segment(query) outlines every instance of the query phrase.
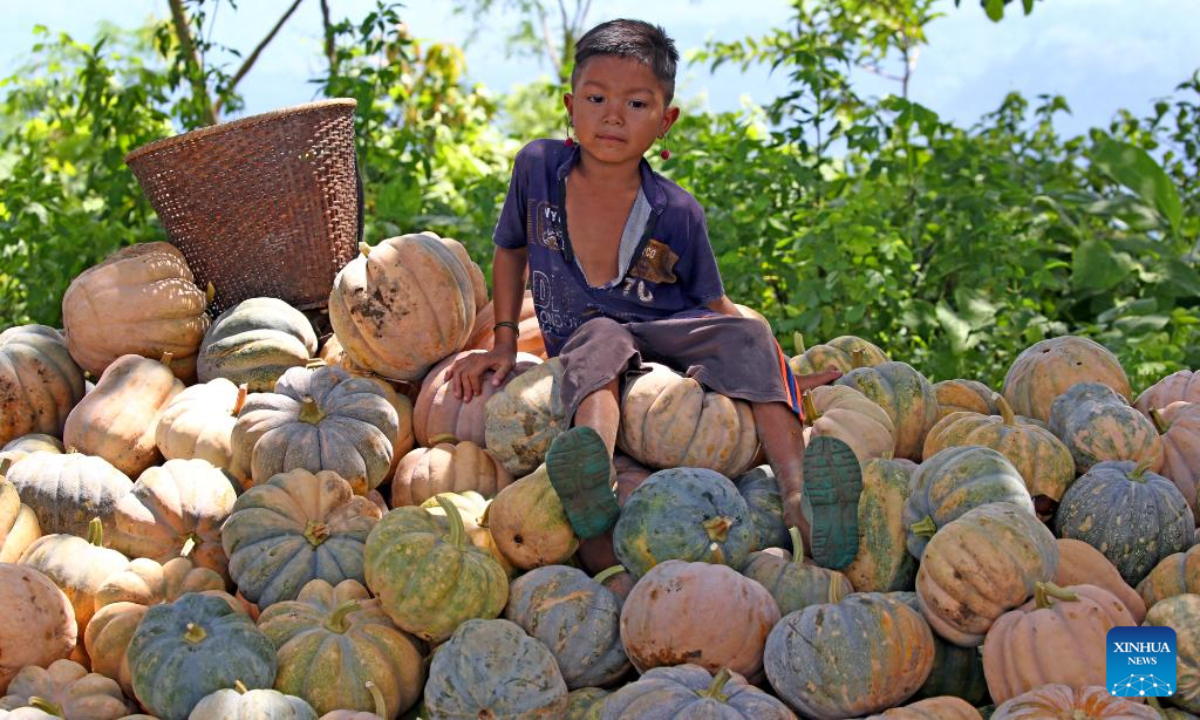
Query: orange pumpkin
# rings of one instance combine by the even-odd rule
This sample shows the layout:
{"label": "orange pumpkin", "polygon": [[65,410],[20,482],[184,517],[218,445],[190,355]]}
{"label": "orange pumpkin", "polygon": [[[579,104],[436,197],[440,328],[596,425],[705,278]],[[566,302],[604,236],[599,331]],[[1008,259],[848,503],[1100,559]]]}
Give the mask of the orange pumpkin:
{"label": "orange pumpkin", "polygon": [[880,714],[870,716],[865,720],[982,720],[982,716],[979,711],[964,700],[960,698],[949,696],[941,696],[921,700],[906,706],[889,709]]}
{"label": "orange pumpkin", "polygon": [[527,569],[561,563],[575,553],[580,541],[567,519],[561,503],[550,482],[546,468],[543,464],[533,473],[504,488],[491,503],[483,523],[491,532],[497,546],[512,565],[522,569]]}
{"label": "orange pumpkin", "polygon": [[1164,460],[1159,472],[1173,482],[1187,501],[1194,514],[1200,518],[1200,508],[1197,503],[1197,491],[1200,480],[1200,404],[1174,402],[1162,408],[1150,409],[1149,415],[1162,436]]}
{"label": "orange pumpkin", "polygon": [[1100,551],[1083,541],[1069,538],[1060,538],[1056,540],[1060,558],[1058,569],[1053,582],[1060,587],[1089,584],[1102,588],[1116,596],[1125,606],[1136,623],[1141,623],[1146,614],[1147,604],[1139,593],[1125,583],[1118,570]]}
{"label": "orange pumpkin", "polygon": [[210,322],[206,309],[208,299],[205,292],[198,287],[181,251],[166,242],[150,242],[124,247],[76,277],[62,298],[63,320],[71,355],[82,368],[98,377],[119,357],[131,354],[157,359],[167,353],[171,354],[170,366],[176,377],[187,381],[195,377],[198,349]]}
{"label": "orange pumpkin", "polygon": [[1074,688],[1060,684],[1050,684],[1039,687],[1000,704],[990,718],[996,720],[1159,720],[1159,713],[1151,708],[1128,699],[1114,696],[1103,686],[1093,686]]}
{"label": "orange pumpkin", "polygon": [[438,239],[446,249],[450,251],[466,270],[470,280],[476,313],[489,303],[487,281],[479,265],[472,260],[464,245],[456,239],[445,237],[440,237],[434,232],[427,230],[422,233]]}
{"label": "orange pumpkin", "polygon": [[805,393],[803,403],[806,424],[805,443],[811,436],[830,436],[841,440],[851,447],[861,464],[875,458],[891,457],[895,447],[895,427],[890,417],[884,409],[854,388],[834,385],[817,387]]}
{"label": "orange pumpkin", "polygon": [[16,487],[0,475],[0,563],[13,563],[17,561],[26,548],[41,536],[41,529],[35,512],[22,502]]}
{"label": "orange pumpkin", "polygon": [[0,444],[5,444],[16,438],[32,433],[43,433],[61,437],[68,414],[84,396],[84,375],[69,353],[63,337],[54,329],[40,325],[26,325],[7,329],[0,334]]}
{"label": "orange pumpkin", "polygon": [[1164,408],[1175,402],[1200,403],[1200,375],[1190,370],[1180,370],[1160,380],[1139,395],[1134,404],[1138,410],[1149,416],[1151,410],[1158,408]]}
{"label": "orange pumpkin", "polygon": [[938,382],[933,385],[939,408],[939,420],[955,412],[972,412],[987,416],[1001,414],[994,401],[994,392],[984,384],[975,380],[953,379]]}
{"label": "orange pumpkin", "polygon": [[1185,552],[1174,553],[1161,560],[1154,568],[1137,586],[1137,592],[1143,600],[1147,609],[1167,598],[1185,594],[1200,594],[1200,545],[1193,545]]}
{"label": "orange pumpkin", "polygon": [[515,478],[530,474],[541,465],[553,439],[569,427],[570,420],[561,401],[560,393],[563,371],[561,362],[556,358],[531,368],[508,384],[489,399],[485,405],[485,443],[487,448]]}
{"label": "orange pumpkin", "polygon": [[1106,385],[1127,400],[1131,397],[1131,389],[1127,377],[1116,356],[1106,348],[1091,339],[1073,336],[1063,336],[1040,341],[1021,353],[1010,368],[1004,380],[1002,394],[1016,414],[1046,421],[1050,419],[1051,405],[1056,398],[1078,383],[1091,382]]}
{"label": "orange pumpkin", "polygon": [[22,667],[33,665],[44,667],[57,660],[67,657],[76,647],[78,630],[72,603],[52,580],[32,567],[0,562],[0,607],[4,608],[4,622],[0,624],[0,657],[4,658],[0,666],[0,694],[4,693],[12,679]]}
{"label": "orange pumpkin", "polygon": [[504,384],[497,386],[492,383],[494,373],[490,371],[481,376],[481,393],[466,402],[455,397],[447,377],[452,365],[461,358],[481,352],[477,350],[463,352],[450,356],[434,367],[425,378],[413,410],[413,428],[416,441],[423,447],[432,447],[434,438],[447,435],[483,446],[486,442],[485,405],[489,399],[520,374],[542,362],[538,357],[524,353],[518,353],[515,366],[506,377]]}
{"label": "orange pumpkin", "polygon": [[392,506],[419,505],[439,493],[459,493],[472,490],[487,498],[493,497],[514,481],[510,473],[488,453],[473,442],[464,441],[456,444],[442,442],[431,448],[419,448],[410,452],[402,459],[392,480]]}
{"label": "orange pumpkin", "polygon": [[247,396],[247,388],[244,384],[240,388],[224,378],[218,378],[209,382],[188,387],[170,400],[164,407],[155,430],[155,443],[165,459],[202,459],[219,468],[230,468],[232,460],[231,438],[234,425]]}

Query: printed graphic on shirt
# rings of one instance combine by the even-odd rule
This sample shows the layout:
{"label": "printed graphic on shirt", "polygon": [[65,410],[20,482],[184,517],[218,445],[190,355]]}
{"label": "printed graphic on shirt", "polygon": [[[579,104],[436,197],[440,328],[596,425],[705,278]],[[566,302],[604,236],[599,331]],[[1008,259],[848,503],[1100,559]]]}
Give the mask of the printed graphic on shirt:
{"label": "printed graphic on shirt", "polygon": [[542,200],[534,202],[534,208],[530,214],[534,219],[534,231],[533,239],[542,246],[562,252],[563,244],[561,214],[557,206],[547,201]]}
{"label": "printed graphic on shirt", "polygon": [[571,283],[562,278],[556,277],[553,268],[550,275],[541,271],[534,271],[531,275],[531,286],[539,323],[543,330],[565,338],[583,321],[570,310],[574,307],[571,296]]}
{"label": "printed graphic on shirt", "polygon": [[672,270],[680,258],[672,251],[668,245],[652,238],[647,244],[629,275],[654,283],[673,283],[677,281],[677,277]]}
{"label": "printed graphic on shirt", "polygon": [[631,276],[626,277],[622,285],[622,294],[627,298],[635,298],[646,305],[654,302],[654,295],[652,290],[645,280],[633,277],[631,272]]}

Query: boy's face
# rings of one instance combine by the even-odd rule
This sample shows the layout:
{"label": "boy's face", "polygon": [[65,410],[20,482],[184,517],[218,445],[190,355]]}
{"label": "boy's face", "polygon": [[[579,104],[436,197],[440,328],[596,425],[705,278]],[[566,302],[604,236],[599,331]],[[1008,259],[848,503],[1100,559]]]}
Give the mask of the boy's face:
{"label": "boy's face", "polygon": [[596,56],[587,61],[574,88],[575,92],[564,95],[564,102],[573,123],[575,134],[584,151],[603,163],[621,164],[638,161],[661,135],[666,133],[678,117],[679,108],[666,108],[661,84],[650,68],[636,60],[612,56]]}

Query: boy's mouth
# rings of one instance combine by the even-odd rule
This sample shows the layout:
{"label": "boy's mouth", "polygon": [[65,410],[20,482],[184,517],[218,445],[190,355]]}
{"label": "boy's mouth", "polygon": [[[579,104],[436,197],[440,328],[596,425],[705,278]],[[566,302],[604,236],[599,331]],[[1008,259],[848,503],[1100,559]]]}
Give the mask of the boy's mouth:
{"label": "boy's mouth", "polygon": [[596,136],[597,140],[622,143],[625,142],[624,138],[618,136],[606,134],[600,134]]}

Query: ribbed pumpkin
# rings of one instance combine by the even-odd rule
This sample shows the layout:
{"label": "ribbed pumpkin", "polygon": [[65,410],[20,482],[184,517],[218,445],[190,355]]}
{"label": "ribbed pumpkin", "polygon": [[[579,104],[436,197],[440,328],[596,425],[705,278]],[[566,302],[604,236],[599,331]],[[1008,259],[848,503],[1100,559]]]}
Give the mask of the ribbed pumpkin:
{"label": "ribbed pumpkin", "polygon": [[803,716],[831,720],[868,714],[896,705],[912,695],[922,684],[931,671],[934,654],[933,635],[919,614],[899,601],[880,594],[863,593],[850,595],[837,604],[814,605],[787,616],[772,630],[766,644],[765,657],[766,674],[777,693]]}
{"label": "ribbed pumpkin", "polygon": [[65,533],[83,536],[87,534],[90,519],[100,517],[108,534],[115,533],[114,513],[117,502],[132,489],[133,483],[127,476],[102,458],[71,452],[66,454],[35,453],[23,459],[11,468],[5,478],[17,488],[22,501],[36,513],[41,530],[44,534]]}
{"label": "ribbed pumpkin", "polygon": [[489,528],[484,524],[490,507],[491,501],[472,491],[466,491],[462,493],[441,493],[425,501],[419,506],[432,514],[445,517],[445,513],[437,498],[443,498],[454,504],[459,511],[466,532],[471,541],[476,547],[486,551],[503,569],[507,577],[511,578],[516,573],[516,569],[499,549]]}
{"label": "ribbed pumpkin", "polygon": [[387,378],[402,380],[421,379],[432,365],[463,348],[469,337],[476,315],[475,292],[469,271],[440,238],[427,232],[391,238],[373,247],[362,244],[362,254],[342,268],[335,279],[329,302],[329,320],[347,355],[357,364]]}
{"label": "ribbed pumpkin", "polygon": [[120,687],[111,679],[97,673],[91,673],[79,663],[64,659],[55,661],[47,667],[29,666],[22,668],[9,684],[6,695],[0,702],[0,710],[11,710],[31,706],[50,711],[53,715],[72,720],[116,720],[126,715],[129,708]]}
{"label": "ribbed pumpkin", "polygon": [[969,412],[987,416],[1000,414],[1000,409],[995,402],[995,393],[983,383],[975,380],[953,379],[938,382],[933,384],[934,393],[937,398],[939,409],[939,421],[947,416],[956,412]]}
{"label": "ribbed pumpkin", "polygon": [[440,442],[434,446],[414,449],[402,458],[392,479],[391,490],[391,507],[419,505],[435,495],[445,492],[458,493],[472,491],[490,499],[514,481],[510,473],[485,450],[472,441],[461,441],[456,444],[449,442]]}
{"label": "ribbed pumpkin", "polygon": [[1103,686],[1090,686],[1082,688],[1073,688],[1058,683],[1040,687],[1000,704],[991,716],[992,720],[1159,720],[1159,714],[1151,708],[1128,699],[1114,696]]}
{"label": "ribbed pumpkin", "polygon": [[176,558],[162,565],[152,559],[140,558],[132,561],[126,569],[107,578],[97,591],[95,598],[95,612],[82,638],[91,660],[93,670],[117,681],[125,692],[132,695],[132,681],[127,656],[128,646],[138,625],[150,606],[174,601],[186,593],[195,592],[220,596],[233,606],[238,602],[224,592],[225,580],[213,570],[195,567],[187,558]]}
{"label": "ribbed pumpkin", "polygon": [[390,718],[405,712],[419,699],[425,678],[423,643],[397,628],[361,584],[351,580],[342,581],[336,587],[322,580],[313,580],[303,588],[295,601],[277,603],[263,611],[257,626],[277,648],[279,670],[274,689],[305,699],[319,714],[341,709],[371,710],[375,707],[373,693],[366,687],[369,681],[383,697],[386,711],[383,715]]}
{"label": "ribbed pumpkin", "polygon": [[869,716],[866,720],[981,720],[982,716],[977,709],[962,699],[955,697],[942,696],[928,698],[906,706],[889,709],[878,715]]}
{"label": "ribbed pumpkin", "polygon": [[579,544],[579,540],[568,520],[562,505],[550,482],[546,468],[543,464],[533,473],[502,489],[490,505],[483,523],[488,527],[497,546],[511,564],[518,568],[527,569],[561,563],[574,554]]}
{"label": "ribbed pumpkin", "polygon": [[219,468],[227,469],[231,467],[232,456],[231,437],[239,413],[245,401],[247,390],[244,386],[240,388],[224,378],[218,378],[205,383],[188,387],[168,401],[161,411],[155,431],[155,444],[166,460],[183,459],[202,459]]}
{"label": "ribbed pumpkin", "polygon": [[5,444],[16,438],[32,433],[43,433],[61,437],[68,414],[84,396],[84,375],[67,350],[66,342],[55,329],[40,325],[26,325],[7,329],[0,333],[0,444]]}
{"label": "ribbed pumpkin", "polygon": [[790,540],[787,526],[783,519],[783,503],[778,483],[769,465],[762,465],[746,472],[734,480],[736,487],[746,502],[750,513],[750,518],[755,530],[756,541],[755,548],[760,549],[768,547],[785,547]]}
{"label": "ribbed pumpkin", "polygon": [[611,591],[578,569],[559,565],[536,568],[517,579],[510,586],[505,618],[517,624],[533,638],[542,642],[554,655],[568,689],[608,685],[620,679],[631,667],[622,645],[620,631],[621,600]]}
{"label": "ribbed pumpkin", "polygon": [[198,566],[208,568],[228,579],[228,559],[222,546],[221,526],[233,510],[237,497],[232,480],[227,473],[204,460],[171,460],[159,467],[152,467],[141,474],[130,492],[118,503],[115,513],[117,532],[112,539],[113,546],[131,557],[147,557],[162,563],[179,556],[191,558]]}
{"label": "ribbed pumpkin", "polygon": [[1134,404],[1137,409],[1148,416],[1151,410],[1158,408],[1164,408],[1175,402],[1200,403],[1200,376],[1190,370],[1180,370],[1161,379],[1138,396]]}
{"label": "ribbed pumpkin", "polygon": [[1001,502],[1011,503],[1033,514],[1034,506],[1022,477],[1004,455],[987,447],[966,446],[948,448],[926,459],[913,473],[908,497],[904,506],[903,521],[907,529],[906,541],[909,552],[919,560],[929,540],[939,529],[974,508],[988,503]]}
{"label": "ribbed pumpkin", "polygon": [[0,474],[5,474],[14,463],[35,452],[48,452],[54,454],[63,454],[66,450],[61,440],[54,436],[40,433],[31,433],[12,439],[0,449]]}
{"label": "ribbed pumpkin", "polygon": [[488,450],[516,477],[527,475],[541,465],[553,439],[569,427],[570,420],[560,398],[563,369],[560,361],[552,359],[523,373],[490,398],[485,405],[485,443]]}
{"label": "ribbed pumpkin", "polygon": [[791,527],[790,532],[792,552],[778,547],[755,552],[750,555],[742,572],[747,577],[761,584],[769,591],[779,607],[782,616],[813,604],[836,603],[855,590],[849,580],[841,572],[820,567],[804,557],[804,545],[798,529]]}
{"label": "ribbed pumpkin", "polygon": [[1171,627],[1176,633],[1177,692],[1169,698],[1173,704],[1194,713],[1200,712],[1200,595],[1184,594],[1161,600],[1148,610],[1143,626]]}
{"label": "ribbed pumpkin", "polygon": [[95,376],[101,376],[109,365],[121,356],[132,354],[157,359],[168,353],[172,354],[171,367],[177,377],[186,381],[194,378],[197,351],[209,323],[206,293],[198,287],[181,251],[166,242],[150,242],[124,247],[76,277],[67,289],[62,301],[63,321],[71,355],[82,368]]}
{"label": "ribbed pumpkin", "polygon": [[739,475],[751,466],[758,451],[758,440],[751,404],[706,390],[696,379],[683,376],[662,365],[646,363],[649,370],[626,384],[621,401],[621,418],[617,444],[622,451],[650,468],[694,467],[711,469],[728,476]]}
{"label": "ribbed pumpkin", "polygon": [[498,617],[507,601],[508,581],[503,569],[489,554],[469,543],[458,509],[448,499],[438,498],[445,517],[436,516],[420,508],[399,507],[388,513],[367,538],[364,563],[367,585],[378,598],[382,609],[399,627],[424,639],[436,641],[444,640],[467,619]]}
{"label": "ribbed pumpkin", "polygon": [[763,660],[763,648],[768,635],[780,619],[779,607],[762,585],[739,574],[727,566],[707,563],[669,560],[654,567],[640,579],[624,602],[621,613],[621,639],[627,655],[639,672],[663,665],[697,664],[714,673],[725,667],[751,678],[761,675]]}
{"label": "ribbed pumpkin", "polygon": [[389,720],[390,716],[387,711],[383,696],[373,682],[368,681],[365,686],[370,693],[375,704],[373,712],[346,710],[335,710],[321,716],[320,720]]}
{"label": "ribbed pumpkin", "polygon": [[896,443],[894,457],[920,461],[925,436],[936,423],[938,416],[938,403],[931,384],[923,375],[903,362],[886,362],[874,367],[861,367],[852,370],[836,381],[836,385],[843,385],[856,389],[885,410],[893,423]]}
{"label": "ribbed pumpkin", "polygon": [[[925,682],[913,697],[918,698],[929,698],[952,696],[963,699],[974,705],[983,704],[989,695],[981,657],[977,647],[961,647],[941,638],[936,632],[933,636],[935,649],[933,667]],[[916,592],[900,591],[887,593],[888,597],[900,601],[920,614],[920,603]]]}
{"label": "ribbed pumpkin", "polygon": [[[806,348],[802,334],[796,332],[793,337],[796,355],[788,361],[793,373],[800,375],[814,374],[827,370],[836,369],[846,373],[857,367],[873,367],[887,362],[891,359],[877,346],[861,338],[853,336],[839,336],[825,343]],[[856,359],[855,352],[859,354]]]}
{"label": "ribbed pumpkin", "polygon": [[102,457],[127,475],[135,476],[162,459],[155,442],[158,417],[167,402],[185,389],[183,383],[176,378],[165,363],[135,355],[124,355],[110,364],[91,392],[72,410],[65,425],[64,444],[81,452]]}
{"label": "ribbed pumpkin", "polygon": [[1075,482],[1065,495],[1056,515],[1055,528],[1057,536],[1078,539],[1094,546],[1113,563],[1128,584],[1137,585],[1161,560],[1174,553],[1184,551],[1192,544],[1195,524],[1191,511],[1183,497],[1170,481],[1146,469],[1146,463],[1120,462],[1100,462]]}
{"label": "ribbed pumpkin", "polygon": [[335,583],[348,579],[364,580],[363,557],[365,540],[383,515],[377,505],[353,493],[350,484],[335,473],[324,471],[314,474],[302,469],[273,476],[267,483],[255,486],[238,498],[221,530],[221,538],[229,563],[229,574],[243,595],[263,609],[277,602],[295,599],[305,584],[314,579]]}
{"label": "ribbed pumpkin", "polygon": [[628,498],[614,529],[614,549],[623,566],[637,577],[643,576],[658,563],[669,560],[697,561],[710,559],[713,553],[711,547],[715,543],[721,551],[725,563],[735,569],[742,568],[755,545],[755,532],[746,503],[730,480],[716,472],[699,468],[678,468],[655,472]]}
{"label": "ribbed pumpkin", "polygon": [[1056,541],[1060,558],[1059,567],[1053,582],[1060,587],[1089,584],[1099,587],[1111,593],[1123,603],[1136,623],[1140,623],[1144,618],[1148,605],[1139,594],[1123,580],[1116,568],[1103,554],[1087,543],[1079,540],[1059,537]]}
{"label": "ribbed pumpkin", "polygon": [[557,718],[566,715],[568,690],[552,655],[545,646],[531,638],[514,623],[502,619],[490,620],[477,619],[464,622],[433,657],[425,690],[425,704],[431,718]]}
{"label": "ribbed pumpkin", "polygon": [[[916,585],[921,611],[931,628],[940,636],[962,647],[979,646],[990,627],[1003,612],[1021,605],[1033,594],[1036,582],[1048,582],[1055,576],[1059,562],[1058,550],[1053,535],[1033,514],[1010,503],[991,503],[974,508],[941,529],[926,546],[918,571]],[[977,588],[988,588],[982,595]]]}
{"label": "ribbed pumpkin", "polygon": [[71,602],[52,580],[32,567],[0,562],[0,607],[4,608],[5,621],[0,627],[0,656],[4,659],[0,666],[0,695],[4,692],[12,679],[22,667],[34,665],[44,667],[71,654],[76,647],[78,630]]}
{"label": "ribbed pumpkin", "polygon": [[581,688],[569,692],[566,720],[601,720],[607,698],[611,695],[610,691],[604,689],[591,687],[593,688]]}
{"label": "ribbed pumpkin", "polygon": [[273,689],[261,689],[249,690],[239,680],[233,689],[221,689],[203,698],[194,708],[188,718],[219,718],[223,719],[260,718],[272,720],[317,720],[317,714],[310,705],[301,698],[283,693]]}
{"label": "ribbed pumpkin", "polygon": [[[517,350],[522,353],[527,353],[542,359],[546,358],[544,340],[537,318],[532,292],[527,290],[525,294],[517,321],[518,327]],[[472,350],[491,350],[494,345],[494,325],[496,321],[493,302],[489,302],[479,310],[470,337],[463,349]]]}
{"label": "ribbed pumpkin", "polygon": [[1158,471],[1163,461],[1163,443],[1157,430],[1151,421],[1128,405],[1126,401],[1109,387],[1096,383],[1081,383],[1072,387],[1052,402],[1049,429],[1066,444],[1074,459],[1077,473],[1086,473],[1098,462],[1119,460],[1148,461],[1150,470]]}
{"label": "ribbed pumpkin", "polygon": [[1127,377],[1116,356],[1106,348],[1091,339],[1073,336],[1063,336],[1039,341],[1021,353],[1007,372],[1003,385],[1002,394],[1016,414],[1046,421],[1050,419],[1051,405],[1056,398],[1078,383],[1099,383],[1105,385],[1127,400],[1131,397],[1131,389]]}
{"label": "ribbed pumpkin", "polygon": [[912,473],[915,467],[911,461],[882,459],[868,461],[862,468],[863,487],[858,507],[859,548],[854,560],[842,571],[857,592],[885,592],[911,589],[915,579],[917,564],[906,545],[907,527],[903,519],[904,506],[909,496]]}
{"label": "ribbed pumpkin", "polygon": [[198,380],[203,383],[219,378],[227,379],[235,385],[247,384],[251,392],[270,392],[276,381],[289,367],[302,366],[317,353],[318,341],[311,323],[304,314],[277,298],[260,297],[247,299],[223,312],[207,331],[200,347],[197,368]]}
{"label": "ribbed pumpkin", "polygon": [[1137,592],[1147,608],[1151,607],[1163,599],[1183,594],[1200,594],[1200,545],[1193,545],[1184,552],[1174,553],[1161,560],[1154,568],[1137,586]]}
{"label": "ribbed pumpkin", "polygon": [[136,697],[145,708],[163,720],[186,720],[194,707],[206,696],[220,689],[231,687],[239,681],[249,688],[269,688],[273,684],[278,668],[275,650],[268,638],[259,631],[249,617],[236,610],[221,598],[189,593],[172,603],[156,605],[149,609],[135,632],[128,649],[128,658]]}
{"label": "ribbed pumpkin", "polygon": [[673,718],[721,718],[725,720],[795,720],[795,715],[783,703],[750,684],[740,675],[723,668],[714,675],[704,668],[693,664],[652,668],[635,682],[621,688],[606,700],[601,718],[608,720],[654,717]]}
{"label": "ribbed pumpkin", "polygon": [[995,395],[994,400],[999,409],[996,414],[984,415],[972,412],[955,413],[944,417],[931,429],[925,440],[923,457],[930,458],[946,448],[971,445],[987,447],[999,452],[1012,464],[1023,479],[1030,496],[1044,496],[1058,502],[1075,477],[1075,463],[1070,451],[1053,433],[1014,415],[1011,408],[1002,396]]}
{"label": "ribbed pumpkin", "polygon": [[1197,489],[1200,482],[1200,404],[1178,402],[1170,404],[1160,409],[1151,409],[1148,413],[1162,437],[1164,452],[1164,461],[1159,472],[1175,484],[1193,511],[1194,516],[1197,512]]}
{"label": "ribbed pumpkin", "polygon": [[1093,585],[1080,585],[1064,588],[1048,583],[1037,583],[1033,601],[1000,616],[988,631],[983,647],[982,658],[990,694],[994,702],[1001,703],[1043,685],[1059,683],[1074,687],[1106,684],[1105,656],[1096,649],[1105,646],[1108,632],[1112,627],[1137,626],[1124,604],[1111,593]]}
{"label": "ribbed pumpkin", "polygon": [[525,371],[541,363],[540,358],[524,353],[518,353],[515,366],[507,375],[503,384],[499,386],[493,384],[493,374],[490,370],[480,377],[481,393],[467,402],[455,397],[447,376],[453,364],[460,359],[485,351],[473,350],[458,353],[447,358],[434,367],[424,379],[413,412],[413,424],[415,437],[418,444],[424,447],[433,446],[435,438],[447,435],[483,446],[486,442],[486,426],[485,407],[488,400],[506,385]]}
{"label": "ribbed pumpkin", "polygon": [[26,548],[42,535],[36,514],[30,507],[22,503],[16,487],[0,475],[0,563],[12,563],[17,561]]}
{"label": "ribbed pumpkin", "polygon": [[861,464],[871,459],[892,456],[895,446],[895,429],[891,419],[884,409],[851,386],[818,386],[804,394],[805,423],[810,426],[805,433],[806,442],[809,436],[829,436],[841,440],[851,447]]}

